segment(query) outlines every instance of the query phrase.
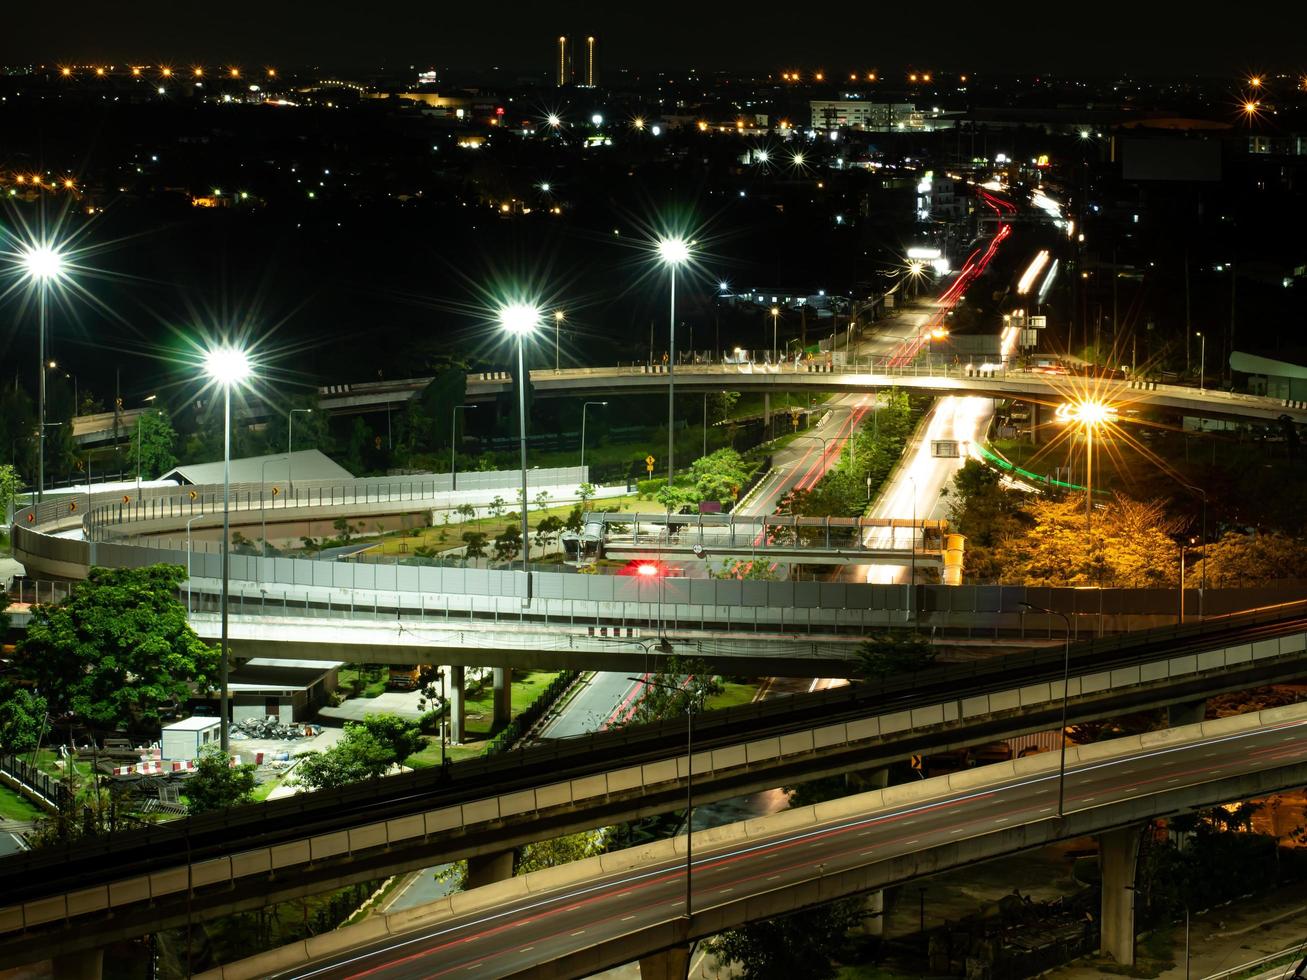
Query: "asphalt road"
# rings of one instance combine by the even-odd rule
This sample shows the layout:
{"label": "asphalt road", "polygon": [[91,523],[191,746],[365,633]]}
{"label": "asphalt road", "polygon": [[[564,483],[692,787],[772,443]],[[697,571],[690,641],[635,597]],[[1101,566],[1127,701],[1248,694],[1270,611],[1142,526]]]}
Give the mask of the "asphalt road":
{"label": "asphalt road", "polygon": [[[669,862],[515,900],[338,957],[313,968],[283,973],[283,977],[404,979],[447,977],[496,978],[535,963],[557,960],[580,948],[684,915],[684,866]],[[699,909],[966,838],[1055,817],[1057,775],[1018,779],[900,808],[871,812],[741,845],[732,845],[694,855],[693,899]],[[1186,745],[1152,749],[1072,768],[1067,774],[1067,807],[1071,810],[1111,803],[1307,758],[1307,722],[1295,722]]]}

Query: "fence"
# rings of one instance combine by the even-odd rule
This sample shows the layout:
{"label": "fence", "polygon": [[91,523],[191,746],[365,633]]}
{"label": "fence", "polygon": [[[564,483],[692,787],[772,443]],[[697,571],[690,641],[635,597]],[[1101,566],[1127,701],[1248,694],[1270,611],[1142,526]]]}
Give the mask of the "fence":
{"label": "fence", "polygon": [[64,782],[44,772],[20,758],[8,754],[0,756],[0,770],[24,786],[44,801],[49,806],[59,810],[66,809],[71,801],[70,791]]}
{"label": "fence", "polygon": [[515,744],[545,713],[565,692],[580,674],[575,670],[562,670],[532,703],[495,736],[486,749],[486,755],[497,755],[511,750]]}

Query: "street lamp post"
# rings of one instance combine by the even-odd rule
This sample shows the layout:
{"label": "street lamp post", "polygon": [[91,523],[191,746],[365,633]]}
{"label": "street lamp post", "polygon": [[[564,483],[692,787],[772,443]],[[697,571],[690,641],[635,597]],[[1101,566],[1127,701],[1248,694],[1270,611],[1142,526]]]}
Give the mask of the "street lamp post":
{"label": "street lamp post", "polygon": [[236,347],[218,347],[209,351],[205,358],[205,370],[209,377],[223,389],[224,405],[223,537],[221,547],[222,582],[221,587],[220,618],[220,747],[224,754],[229,753],[229,694],[228,690],[229,650],[230,494],[231,424],[231,389],[249,377],[251,369],[246,353]]}
{"label": "street lamp post", "polygon": [[43,499],[45,475],[44,461],[46,389],[46,367],[45,344],[47,325],[48,292],[50,283],[59,279],[64,273],[64,256],[60,251],[48,245],[35,245],[24,249],[21,258],[27,277],[36,282],[38,297],[38,358],[39,370],[38,471],[37,503]]}
{"label": "street lamp post", "polygon": [[685,694],[687,698],[687,765],[686,862],[685,912],[687,920],[692,916],[692,842],[693,776],[693,717],[695,705],[693,695],[676,685],[651,679],[646,676],[641,678],[628,678],[653,687],[657,687],[676,694]]}
{"label": "street lamp post", "polygon": [[772,306],[770,311],[773,321],[773,329],[772,358],[774,362],[778,359],[778,320],[780,311],[778,306]]}
{"label": "street lamp post", "polygon": [[658,241],[657,248],[660,259],[669,269],[670,285],[668,379],[668,471],[667,483],[669,491],[674,482],[674,372],[675,360],[676,268],[690,259],[690,244],[680,237],[665,237]]}
{"label": "street lamp post", "polygon": [[288,414],[288,432],[287,455],[288,471],[287,486],[288,496],[293,493],[293,481],[292,477],[293,459],[293,416],[297,413],[312,414],[313,410],[305,408],[303,409],[292,409]]}
{"label": "street lamp post", "polygon": [[1053,610],[1023,601],[1018,604],[1029,610],[1062,617],[1065,625],[1063,688],[1061,711],[1060,744],[1060,753],[1057,814],[1059,818],[1064,817],[1065,795],[1066,741],[1065,733],[1067,724],[1069,684],[1069,659],[1072,629],[1069,617],[1066,613]]}
{"label": "street lamp post", "polygon": [[499,321],[502,328],[516,337],[517,344],[519,411],[519,431],[522,495],[521,510],[522,565],[525,578],[525,590],[524,605],[529,605],[531,598],[531,579],[529,569],[529,534],[527,512],[528,501],[527,472],[527,451],[525,395],[528,379],[525,373],[524,346],[526,336],[534,332],[538,326],[540,318],[539,308],[520,302],[503,306],[499,311]]}
{"label": "street lamp post", "polygon": [[460,410],[475,409],[476,405],[461,405],[454,406],[451,412],[451,492],[456,490],[456,459],[457,437],[457,414]]}
{"label": "street lamp post", "polygon": [[605,406],[609,403],[605,401],[585,401],[583,405],[580,450],[580,466],[584,476],[584,469],[585,465],[584,460],[586,432],[586,410],[590,405]]}
{"label": "street lamp post", "polygon": [[558,373],[560,369],[560,332],[561,324],[565,318],[564,311],[558,310],[554,312],[555,335],[555,372]]}
{"label": "street lamp post", "polygon": [[1204,332],[1196,332],[1196,336],[1200,337],[1200,373],[1199,384],[1200,392],[1205,391],[1205,350],[1206,336]]}

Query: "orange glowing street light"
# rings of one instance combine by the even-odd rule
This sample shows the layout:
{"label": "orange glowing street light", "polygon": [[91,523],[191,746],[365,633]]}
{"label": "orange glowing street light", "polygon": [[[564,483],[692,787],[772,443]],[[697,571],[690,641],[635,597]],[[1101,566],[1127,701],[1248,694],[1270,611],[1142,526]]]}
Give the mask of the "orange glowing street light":
{"label": "orange glowing street light", "polygon": [[1119,416],[1117,406],[1095,399],[1084,399],[1060,404],[1055,408],[1055,418],[1057,422],[1078,426],[1086,438],[1086,515],[1087,529],[1092,525],[1092,517],[1093,439],[1095,430],[1115,423]]}

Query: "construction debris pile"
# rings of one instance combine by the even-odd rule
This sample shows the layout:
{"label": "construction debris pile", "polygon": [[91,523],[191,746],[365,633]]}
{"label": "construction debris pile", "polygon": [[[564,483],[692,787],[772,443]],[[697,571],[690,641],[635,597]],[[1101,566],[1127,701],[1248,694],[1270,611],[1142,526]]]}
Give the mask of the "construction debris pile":
{"label": "construction debris pile", "polygon": [[232,723],[230,730],[231,738],[237,739],[291,740],[301,738],[311,738],[321,733],[321,726],[301,723],[283,724],[274,716],[266,716],[262,718],[248,718]]}

